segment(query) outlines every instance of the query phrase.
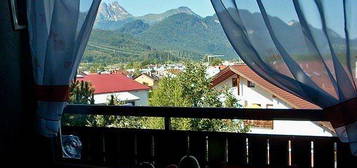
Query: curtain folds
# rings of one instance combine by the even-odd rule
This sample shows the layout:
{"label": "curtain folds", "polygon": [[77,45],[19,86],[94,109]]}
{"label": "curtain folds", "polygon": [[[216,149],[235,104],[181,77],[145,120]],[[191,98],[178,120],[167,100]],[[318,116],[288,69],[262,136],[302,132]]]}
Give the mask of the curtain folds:
{"label": "curtain folds", "polygon": [[92,29],[101,0],[27,0],[27,7],[28,27],[33,67],[37,105],[38,130],[44,136],[49,137],[53,137],[57,135],[59,129],[61,116],[68,97],[68,88],[70,82],[73,78],[83,54]]}
{"label": "curtain folds", "polygon": [[357,1],[351,0],[332,1],[328,0],[313,0],[309,1],[291,0],[254,0],[250,1],[244,0],[211,0],[219,20],[232,46],[243,61],[260,76],[280,87],[306,100],[316,104],[325,109],[341,141],[350,143],[352,152],[357,156],[357,91],[356,87],[357,77],[356,61],[357,55],[357,21]]}

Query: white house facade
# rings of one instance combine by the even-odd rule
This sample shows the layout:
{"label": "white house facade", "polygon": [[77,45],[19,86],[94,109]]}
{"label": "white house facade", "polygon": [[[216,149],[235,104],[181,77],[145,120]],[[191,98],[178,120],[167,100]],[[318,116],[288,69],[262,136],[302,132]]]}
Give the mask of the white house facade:
{"label": "white house facade", "polygon": [[253,82],[254,86],[248,86],[248,81],[252,82],[240,76],[240,80],[239,84],[237,81],[236,86],[233,86],[234,80],[237,80],[238,75],[234,74],[218,84],[213,88],[218,89],[220,90],[228,88],[235,97],[239,100],[239,104],[240,104],[244,107],[254,107],[269,108],[286,109],[291,108],[289,105],[272,94],[266,91],[261,87],[257,85]]}
{"label": "white house facade", "polygon": [[[230,66],[224,69],[212,79],[213,88],[218,90],[229,89],[234,96],[239,100],[239,104],[244,108],[264,108],[287,109],[295,108],[312,109],[320,108],[319,107],[310,103],[275,86],[269,82],[263,79],[256,74],[246,65],[233,65],[235,66]],[[328,123],[305,121],[287,121],[276,120],[272,121],[254,121],[246,122],[252,124],[250,133],[262,134],[298,135],[309,136],[334,136],[333,130]]]}
{"label": "white house facade", "polygon": [[123,102],[128,105],[139,106],[147,106],[148,104],[148,91],[146,90],[138,90],[140,91],[121,92],[107,93],[99,94],[95,94],[94,96],[95,104],[107,104],[110,99],[112,95],[118,100]]}

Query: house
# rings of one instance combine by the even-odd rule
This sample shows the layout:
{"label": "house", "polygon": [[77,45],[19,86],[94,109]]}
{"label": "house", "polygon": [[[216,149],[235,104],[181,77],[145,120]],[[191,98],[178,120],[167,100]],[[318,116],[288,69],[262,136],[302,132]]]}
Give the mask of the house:
{"label": "house", "polygon": [[137,106],[148,106],[148,92],[151,88],[131,79],[124,75],[120,73],[115,74],[89,74],[83,77],[77,79],[77,80],[91,82],[95,90],[94,94],[95,104],[106,104],[113,94],[117,99],[126,103],[131,104]]}
{"label": "house", "polygon": [[[228,66],[215,76],[213,78],[212,83],[212,87],[219,90],[229,89],[232,93],[239,101],[243,108],[261,108],[284,109],[318,109],[321,108],[296,96],[272,84],[258,75],[246,65],[238,65]],[[334,134],[333,129],[329,123],[323,122],[299,121],[260,121],[256,120],[254,121],[245,121],[246,124],[252,125],[251,133],[272,134],[284,134],[324,136],[333,136]]]}
{"label": "house", "polygon": [[206,70],[206,77],[209,78],[214,77],[216,75],[222,70],[228,66],[223,65],[219,65],[217,66],[208,66]]}
{"label": "house", "polygon": [[142,74],[135,78],[134,80],[142,84],[150,87],[154,89],[158,86],[159,77],[153,74],[142,73]]}

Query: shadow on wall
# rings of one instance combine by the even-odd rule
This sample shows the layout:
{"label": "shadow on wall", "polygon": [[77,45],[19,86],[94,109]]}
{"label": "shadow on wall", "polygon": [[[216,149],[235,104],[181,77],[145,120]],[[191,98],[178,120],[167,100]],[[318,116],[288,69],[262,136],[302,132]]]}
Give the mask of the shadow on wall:
{"label": "shadow on wall", "polygon": [[[36,154],[45,148],[38,148],[36,138],[34,122],[35,124],[35,101],[32,86],[32,76],[31,59],[29,53],[27,33],[27,29],[16,31],[13,28],[10,5],[8,0],[0,1],[0,48],[0,100],[1,104],[0,131],[0,147],[1,163],[2,163],[16,159],[17,162],[11,162],[12,167],[16,167],[17,164],[25,163],[28,165],[36,164],[35,158],[29,157],[34,150]],[[25,15],[26,11],[25,9],[26,1],[18,0],[17,3],[17,8],[19,21],[23,23],[26,17]],[[36,150],[30,149],[36,146]],[[43,162],[47,161],[43,158]]]}

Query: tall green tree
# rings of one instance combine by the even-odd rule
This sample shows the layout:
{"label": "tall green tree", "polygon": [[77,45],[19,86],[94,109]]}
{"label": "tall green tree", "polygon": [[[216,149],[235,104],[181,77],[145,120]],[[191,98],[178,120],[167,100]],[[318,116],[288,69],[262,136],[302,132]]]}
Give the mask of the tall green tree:
{"label": "tall green tree", "polygon": [[191,106],[191,105],[188,99],[183,99],[184,95],[183,89],[184,88],[180,87],[180,82],[178,78],[170,77],[165,77],[160,80],[158,88],[153,90],[151,97],[149,101],[151,106],[170,106],[183,107],[187,107]]}
{"label": "tall green tree", "polygon": [[[223,103],[219,97],[223,93],[211,88],[211,79],[206,78],[206,67],[200,64],[186,63],[186,69],[176,77],[166,77],[160,80],[158,88],[153,91],[150,101],[150,105],[157,106],[167,106],[190,107],[236,107],[238,100],[234,99],[234,96],[225,92],[226,102]],[[212,131],[223,131],[246,132],[247,130],[241,121],[206,119],[172,119],[172,128],[175,129],[203,130]]]}
{"label": "tall green tree", "polygon": [[183,95],[185,99],[189,102],[190,106],[197,107],[200,105],[204,104],[204,100],[205,102],[209,101],[202,98],[207,94],[207,93],[212,91],[210,88],[210,79],[206,79],[206,68],[205,66],[201,64],[185,63],[186,68],[184,72],[180,73],[177,77],[179,82],[178,86],[182,88]]}

